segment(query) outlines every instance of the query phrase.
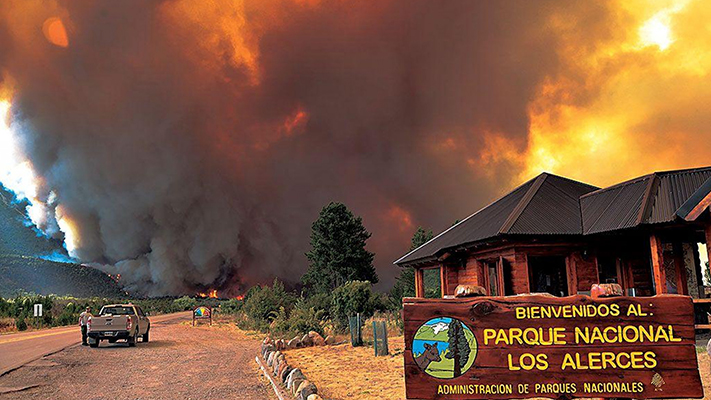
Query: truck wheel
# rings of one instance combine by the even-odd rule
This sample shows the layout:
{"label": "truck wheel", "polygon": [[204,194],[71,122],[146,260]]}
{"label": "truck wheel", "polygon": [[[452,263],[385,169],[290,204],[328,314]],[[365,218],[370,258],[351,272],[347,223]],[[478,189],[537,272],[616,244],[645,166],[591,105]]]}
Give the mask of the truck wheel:
{"label": "truck wheel", "polygon": [[149,330],[150,330],[149,328],[143,336],[142,334],[142,342],[146,343],[149,342]]}
{"label": "truck wheel", "polygon": [[127,342],[129,347],[135,347],[136,345],[137,338],[138,334],[138,331],[136,331],[133,336],[128,338]]}

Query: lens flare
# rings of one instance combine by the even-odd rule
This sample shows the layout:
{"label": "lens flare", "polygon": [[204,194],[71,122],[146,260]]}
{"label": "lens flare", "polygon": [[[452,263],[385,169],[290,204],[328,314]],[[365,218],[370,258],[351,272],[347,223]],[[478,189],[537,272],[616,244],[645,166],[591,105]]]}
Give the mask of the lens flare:
{"label": "lens flare", "polygon": [[47,19],[44,23],[42,29],[43,33],[48,41],[53,44],[60,47],[68,47],[69,43],[67,34],[66,29],[62,21],[59,18],[53,17]]}

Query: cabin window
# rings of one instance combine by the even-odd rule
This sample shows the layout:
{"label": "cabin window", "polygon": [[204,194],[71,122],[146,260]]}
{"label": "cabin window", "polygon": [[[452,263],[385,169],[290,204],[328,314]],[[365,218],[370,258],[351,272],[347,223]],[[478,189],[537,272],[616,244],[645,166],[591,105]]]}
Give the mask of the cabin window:
{"label": "cabin window", "polygon": [[499,278],[497,265],[497,261],[492,261],[486,263],[487,270],[489,295],[492,296],[500,296],[499,285]]}
{"label": "cabin window", "polygon": [[441,274],[439,266],[438,268],[432,268],[424,270],[424,287],[425,291],[424,296],[426,298],[442,298],[441,287]]}
{"label": "cabin window", "polygon": [[608,256],[603,256],[598,258],[599,283],[620,283],[619,278],[616,258]]}
{"label": "cabin window", "polygon": [[530,290],[533,292],[542,293],[549,293],[555,296],[568,296],[568,287],[565,256],[534,256],[528,258]]}

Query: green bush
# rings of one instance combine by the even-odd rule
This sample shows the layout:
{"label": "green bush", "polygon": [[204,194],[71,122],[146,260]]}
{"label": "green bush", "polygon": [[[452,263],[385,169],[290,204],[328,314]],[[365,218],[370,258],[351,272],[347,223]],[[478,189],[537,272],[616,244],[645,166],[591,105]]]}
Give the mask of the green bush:
{"label": "green bush", "polygon": [[331,310],[333,306],[333,296],[329,293],[318,293],[304,299],[305,303],[305,307],[309,308],[313,308],[317,311],[322,311],[324,319],[330,319],[331,315]]}
{"label": "green bush", "polygon": [[176,311],[185,311],[194,309],[198,305],[196,299],[187,296],[183,296],[173,301],[173,306],[172,308]]}
{"label": "green bush", "polygon": [[244,304],[243,300],[237,299],[229,299],[231,300],[222,301],[220,304],[220,309],[223,313],[228,314],[235,314],[239,313],[242,309]]}
{"label": "green bush", "polygon": [[15,323],[17,330],[21,331],[25,331],[27,328],[28,327],[24,317],[19,317],[21,318],[16,319],[16,323]]}
{"label": "green bush", "polygon": [[284,308],[285,316],[289,314],[296,300],[295,296],[291,293],[286,291],[282,283],[275,279],[272,286],[255,286],[249,290],[242,308],[248,319],[254,322],[256,328],[263,330],[275,319],[276,319],[282,308]]}
{"label": "green bush", "polygon": [[333,303],[331,315],[336,329],[341,330],[347,329],[348,325],[348,317],[353,316],[360,312],[362,319],[367,319],[373,315],[377,305],[373,295],[370,282],[366,281],[350,281],[334,290],[333,295]]}

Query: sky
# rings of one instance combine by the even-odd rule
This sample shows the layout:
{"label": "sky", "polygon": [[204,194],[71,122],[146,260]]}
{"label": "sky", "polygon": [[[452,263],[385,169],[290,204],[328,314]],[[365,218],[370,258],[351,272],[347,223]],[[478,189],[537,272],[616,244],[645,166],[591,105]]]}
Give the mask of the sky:
{"label": "sky", "polygon": [[293,282],[305,271],[310,225],[328,201],[344,202],[373,234],[369,243],[384,290],[399,272],[391,262],[408,251],[411,236],[419,225],[439,232],[544,170],[602,187],[654,171],[711,165],[707,144],[710,139],[711,4],[703,1],[499,2],[396,0],[365,2],[305,0],[124,1],[120,2],[7,0],[0,9],[0,164],[0,183],[31,203],[27,217],[46,235],[62,239],[71,257],[117,275],[130,290],[151,295],[192,293],[214,289],[233,294],[276,277]]}

